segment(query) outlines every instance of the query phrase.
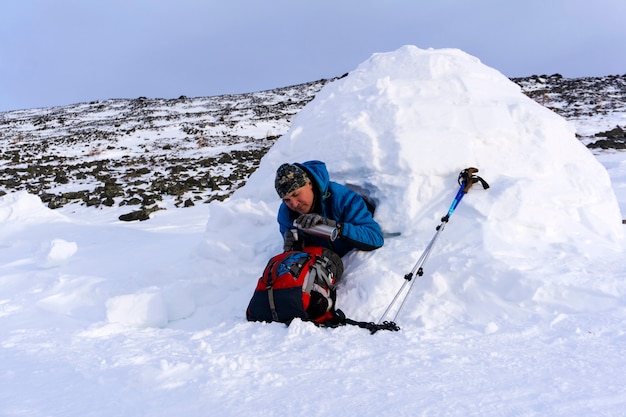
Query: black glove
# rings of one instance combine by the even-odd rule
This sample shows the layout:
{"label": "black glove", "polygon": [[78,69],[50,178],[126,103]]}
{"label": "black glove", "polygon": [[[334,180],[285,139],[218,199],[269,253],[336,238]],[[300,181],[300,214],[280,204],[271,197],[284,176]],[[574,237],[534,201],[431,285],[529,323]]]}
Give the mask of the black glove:
{"label": "black glove", "polygon": [[324,217],[318,214],[311,213],[309,214],[305,214],[301,215],[296,219],[295,223],[297,223],[299,228],[306,229],[310,228],[318,224],[322,224],[327,225],[333,227],[337,227],[337,222],[333,220]]}
{"label": "black glove", "polygon": [[296,235],[297,237],[297,231],[293,230],[295,231],[289,231],[285,232],[284,236],[284,240],[283,251],[301,250],[302,249],[302,245],[301,241],[297,240]]}

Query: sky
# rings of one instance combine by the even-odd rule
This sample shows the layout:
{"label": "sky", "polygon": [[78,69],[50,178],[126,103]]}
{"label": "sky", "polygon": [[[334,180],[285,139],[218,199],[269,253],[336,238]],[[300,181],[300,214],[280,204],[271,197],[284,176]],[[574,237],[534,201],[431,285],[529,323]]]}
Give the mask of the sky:
{"label": "sky", "polygon": [[253,92],[338,76],[348,72],[375,53],[392,51],[404,45],[413,45],[423,48],[459,48],[509,77],[560,73],[566,77],[600,76],[626,73],[626,29],[621,20],[626,13],[626,3],[613,0],[586,1],[582,0],[510,0],[443,0],[435,2],[408,0],[319,0],[312,2],[285,0],[183,0],[175,1],[153,0],[2,0],[0,11],[0,111],[56,106],[110,98],[176,98],[182,95],[193,97]]}

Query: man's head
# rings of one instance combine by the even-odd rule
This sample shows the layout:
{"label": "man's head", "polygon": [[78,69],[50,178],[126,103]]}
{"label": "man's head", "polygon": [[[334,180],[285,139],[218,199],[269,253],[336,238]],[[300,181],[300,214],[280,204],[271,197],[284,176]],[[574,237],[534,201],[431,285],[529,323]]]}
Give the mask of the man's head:
{"label": "man's head", "polygon": [[297,165],[284,163],[280,166],[276,173],[275,184],[275,188],[278,194],[288,207],[292,210],[301,214],[305,214],[310,212],[313,206],[314,198],[314,194],[311,180],[305,171]]}

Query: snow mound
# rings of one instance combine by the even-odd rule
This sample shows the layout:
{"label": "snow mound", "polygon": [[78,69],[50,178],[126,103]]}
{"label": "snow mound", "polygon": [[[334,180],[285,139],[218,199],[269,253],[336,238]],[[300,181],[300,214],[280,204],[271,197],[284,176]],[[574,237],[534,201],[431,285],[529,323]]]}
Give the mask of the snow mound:
{"label": "snow mound", "polygon": [[0,223],[37,224],[58,221],[69,221],[66,217],[44,206],[41,200],[38,196],[29,193],[25,191],[17,191],[19,192],[10,193],[0,197]]}
{"label": "snow mound", "polygon": [[[572,127],[562,118],[525,96],[517,85],[497,71],[482,64],[478,59],[456,49],[426,50],[408,45],[393,52],[376,54],[344,78],[326,86],[296,117],[289,132],[268,152],[246,185],[220,208],[219,226],[209,219],[207,231],[220,229],[225,236],[238,229],[242,205],[257,216],[255,222],[264,225],[263,232],[245,237],[248,246],[279,250],[281,244],[277,226],[271,232],[277,244],[268,246],[267,222],[257,218],[264,212],[274,216],[280,202],[273,188],[274,171],[281,163],[317,159],[327,162],[332,180],[357,186],[377,202],[376,218],[386,231],[402,233],[400,237],[389,239],[383,248],[371,253],[352,253],[345,258],[347,274],[339,296],[346,311],[376,319],[401,283],[398,279],[411,269],[456,194],[458,173],[466,167],[475,166],[492,187],[486,192],[476,185],[462,201],[432,256],[421,286],[423,297],[412,314],[428,327],[447,321],[474,321],[488,333],[499,329],[493,315],[505,305],[512,317],[525,303],[545,303],[538,311],[551,311],[550,302],[536,295],[545,290],[545,278],[555,273],[567,276],[569,270],[580,269],[606,252],[617,253],[624,243],[620,211],[606,170],[576,138]],[[246,258],[259,270],[273,253],[267,250]],[[233,256],[214,247],[206,256],[218,262]],[[594,277],[579,277],[558,285],[587,286]],[[574,309],[592,308],[597,296],[592,296],[587,303],[579,303]],[[240,285],[253,287],[253,279],[241,277]],[[223,219],[229,209],[234,214],[230,220]],[[207,232],[207,242],[215,237]]]}
{"label": "snow mound", "polygon": [[617,244],[622,237],[621,215],[606,170],[575,137],[574,129],[564,119],[525,96],[517,85],[495,70],[485,66],[477,59],[455,49],[423,50],[413,46],[406,46],[394,52],[376,54],[343,79],[329,85],[298,115],[290,130],[267,155],[259,171],[249,183],[260,199],[275,200],[272,184],[272,171],[283,162],[317,159],[326,161],[333,181],[361,185],[378,203],[377,219],[388,230],[411,232],[430,227],[449,198],[460,170],[470,166],[478,167],[481,175],[492,185],[489,193],[463,202],[476,210],[477,219],[484,223],[480,231],[491,250],[518,241],[519,233],[530,233],[543,242],[558,242],[584,239],[584,235],[599,236]]}

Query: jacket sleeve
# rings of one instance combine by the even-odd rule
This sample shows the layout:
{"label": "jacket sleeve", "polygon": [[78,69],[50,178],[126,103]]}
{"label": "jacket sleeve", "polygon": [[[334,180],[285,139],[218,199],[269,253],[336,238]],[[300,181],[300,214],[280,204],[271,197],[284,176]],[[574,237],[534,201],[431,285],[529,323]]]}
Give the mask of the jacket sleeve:
{"label": "jacket sleeve", "polygon": [[355,248],[361,250],[370,251],[383,246],[384,242],[383,234],[379,225],[373,218],[362,197],[357,193],[344,187],[333,187],[334,197],[333,210],[335,214],[331,217],[342,224],[341,239]]}
{"label": "jacket sleeve", "polygon": [[278,211],[277,220],[279,224],[279,231],[283,237],[285,233],[292,228],[292,223],[290,212],[288,208],[285,203],[281,203]]}

